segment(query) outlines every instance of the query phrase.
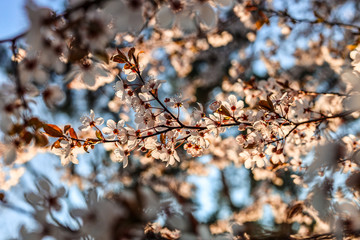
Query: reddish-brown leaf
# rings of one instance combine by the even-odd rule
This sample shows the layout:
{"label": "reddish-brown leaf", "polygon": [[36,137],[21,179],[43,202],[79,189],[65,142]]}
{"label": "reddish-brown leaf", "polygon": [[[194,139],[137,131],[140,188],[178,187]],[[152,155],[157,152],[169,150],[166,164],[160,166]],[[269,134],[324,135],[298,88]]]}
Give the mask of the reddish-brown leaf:
{"label": "reddish-brown leaf", "polygon": [[51,149],[55,147],[56,148],[61,148],[60,141],[61,141],[59,138],[58,140],[54,142],[51,146]]}
{"label": "reddish-brown leaf", "polygon": [[160,136],[160,142],[163,144],[165,144],[165,138],[166,138],[164,133],[163,132]]}
{"label": "reddish-brown leaf", "polygon": [[127,61],[127,59],[122,57],[123,56],[117,55],[113,56],[111,58],[112,61],[120,63],[126,63]]}
{"label": "reddish-brown leaf", "polygon": [[124,69],[131,69],[132,65],[128,63],[127,62],[124,66]]}
{"label": "reddish-brown leaf", "polygon": [[128,52],[128,57],[129,59],[133,59],[134,53],[135,53],[135,49],[133,46]]}
{"label": "reddish-brown leaf", "polygon": [[21,137],[24,141],[25,139],[26,144],[29,144],[33,138],[33,134],[27,131],[25,131],[20,135],[22,135]]}
{"label": "reddish-brown leaf", "polygon": [[67,133],[71,127],[71,125],[65,125],[64,128],[64,133]]}
{"label": "reddish-brown leaf", "polygon": [[69,131],[70,137],[74,139],[78,139],[77,135],[74,129],[72,128],[70,128]]}
{"label": "reddish-brown leaf", "polygon": [[218,113],[225,116],[229,117],[233,116],[231,114],[225,106],[221,105],[219,109],[217,111]]}
{"label": "reddish-brown leaf", "polygon": [[104,138],[100,130],[97,130],[96,132],[96,136],[99,140],[103,141],[101,140],[104,140]]}
{"label": "reddish-brown leaf", "polygon": [[48,139],[45,135],[41,133],[37,133],[35,136],[35,145],[39,147],[43,147],[47,145],[48,143]]}
{"label": "reddish-brown leaf", "polygon": [[303,203],[298,203],[294,205],[287,210],[287,219],[291,219],[294,216],[302,212],[303,208]]}
{"label": "reddish-brown leaf", "polygon": [[43,128],[46,133],[50,136],[55,137],[63,137],[63,133],[61,129],[57,126],[52,124],[43,124]]}
{"label": "reddish-brown leaf", "polygon": [[28,120],[28,125],[34,127],[36,129],[38,129],[42,127],[43,126],[43,122],[41,122],[38,118],[34,117]]}
{"label": "reddish-brown leaf", "polygon": [[270,99],[269,98],[268,96],[267,100],[260,100],[258,104],[259,107],[270,112],[274,112],[275,110],[273,105]]}
{"label": "reddish-brown leaf", "polygon": [[115,62],[121,63],[125,63],[128,62],[127,58],[117,47],[117,50],[118,54],[111,57],[111,60]]}
{"label": "reddish-brown leaf", "polygon": [[21,124],[14,124],[11,128],[9,132],[7,133],[11,136],[17,134],[19,134],[24,128],[25,127]]}

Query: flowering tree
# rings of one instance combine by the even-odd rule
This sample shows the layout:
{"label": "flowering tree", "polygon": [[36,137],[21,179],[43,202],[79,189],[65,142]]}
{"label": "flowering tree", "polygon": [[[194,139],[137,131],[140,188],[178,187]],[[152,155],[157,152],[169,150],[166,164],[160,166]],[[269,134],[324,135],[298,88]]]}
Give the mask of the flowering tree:
{"label": "flowering tree", "polygon": [[[1,125],[1,178],[0,207],[7,213],[16,212],[18,232],[6,232],[9,238],[38,239],[49,236],[59,239],[315,239],[352,238],[360,235],[359,181],[360,147],[359,132],[360,50],[360,7],[356,0],[344,0],[328,3],[322,0],[296,1],[241,1],[225,0],[203,1],[101,0],[95,1],[69,0],[60,14],[29,1],[25,5],[31,25],[27,31],[13,38],[1,40],[3,74],[0,93]],[[208,189],[212,197],[202,194]],[[200,184],[210,178],[211,184]]]}

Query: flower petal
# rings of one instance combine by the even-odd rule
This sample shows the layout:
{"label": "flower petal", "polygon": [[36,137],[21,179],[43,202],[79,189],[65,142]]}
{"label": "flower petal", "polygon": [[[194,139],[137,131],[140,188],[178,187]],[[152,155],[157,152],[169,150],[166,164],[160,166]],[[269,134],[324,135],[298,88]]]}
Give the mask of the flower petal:
{"label": "flower petal", "polygon": [[211,28],[215,27],[217,20],[217,16],[214,10],[209,4],[206,3],[201,5],[200,10],[198,14],[201,23],[203,23],[206,27]]}
{"label": "flower petal", "polygon": [[174,20],[174,14],[169,7],[165,6],[161,7],[156,15],[157,23],[161,28],[165,28],[168,29],[172,27]]}
{"label": "flower petal", "polygon": [[108,127],[109,128],[112,130],[114,130],[116,128],[116,124],[114,120],[110,119],[106,122],[108,123],[106,124]]}

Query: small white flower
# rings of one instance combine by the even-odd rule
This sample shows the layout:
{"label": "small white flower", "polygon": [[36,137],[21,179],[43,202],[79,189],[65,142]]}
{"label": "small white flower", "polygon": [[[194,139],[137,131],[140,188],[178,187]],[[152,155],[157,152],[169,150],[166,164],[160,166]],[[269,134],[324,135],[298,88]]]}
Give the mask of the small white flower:
{"label": "small white flower", "polygon": [[223,102],[222,104],[227,108],[230,113],[232,113],[232,116],[237,116],[241,110],[244,106],[244,102],[240,100],[238,101],[235,95],[231,95],[228,97],[228,101]]}
{"label": "small white flower", "polygon": [[114,151],[114,153],[116,157],[119,162],[123,162],[123,168],[125,168],[128,164],[128,157],[130,154],[131,153],[127,150],[124,150],[120,144],[118,143],[116,143],[117,148]]}
{"label": "small white flower", "polygon": [[90,129],[91,128],[96,126],[97,125],[102,125],[104,121],[105,120],[101,117],[95,118],[95,114],[93,110],[90,110],[90,115],[88,116],[84,116],[80,118],[80,120],[82,124],[79,128],[80,131],[85,131]]}
{"label": "small white flower", "polygon": [[124,127],[125,121],[123,120],[118,121],[118,123],[111,119],[110,118],[107,122],[107,127],[105,127],[102,129],[104,134],[108,135],[106,138],[109,140],[114,140],[117,135],[119,139],[120,139],[124,138],[126,134],[126,130]]}
{"label": "small white flower", "polygon": [[53,150],[52,150],[56,155],[60,156],[62,165],[66,165],[71,162],[75,164],[78,164],[78,159],[76,158],[76,154],[71,150],[73,150],[72,146],[72,142],[71,140],[67,141],[66,140],[62,140],[60,143],[61,148],[53,148]]}

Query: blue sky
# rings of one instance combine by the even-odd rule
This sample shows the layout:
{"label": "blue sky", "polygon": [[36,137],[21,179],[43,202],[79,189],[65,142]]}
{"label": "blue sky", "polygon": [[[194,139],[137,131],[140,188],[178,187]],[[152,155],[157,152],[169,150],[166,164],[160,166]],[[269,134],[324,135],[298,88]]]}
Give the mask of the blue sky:
{"label": "blue sky", "polygon": [[[10,38],[25,31],[27,29],[29,24],[27,18],[26,12],[24,8],[25,4],[27,0],[0,0],[0,39]],[[57,11],[61,10],[63,7],[64,0],[34,0],[38,5],[42,6],[46,6],[51,8]]]}

